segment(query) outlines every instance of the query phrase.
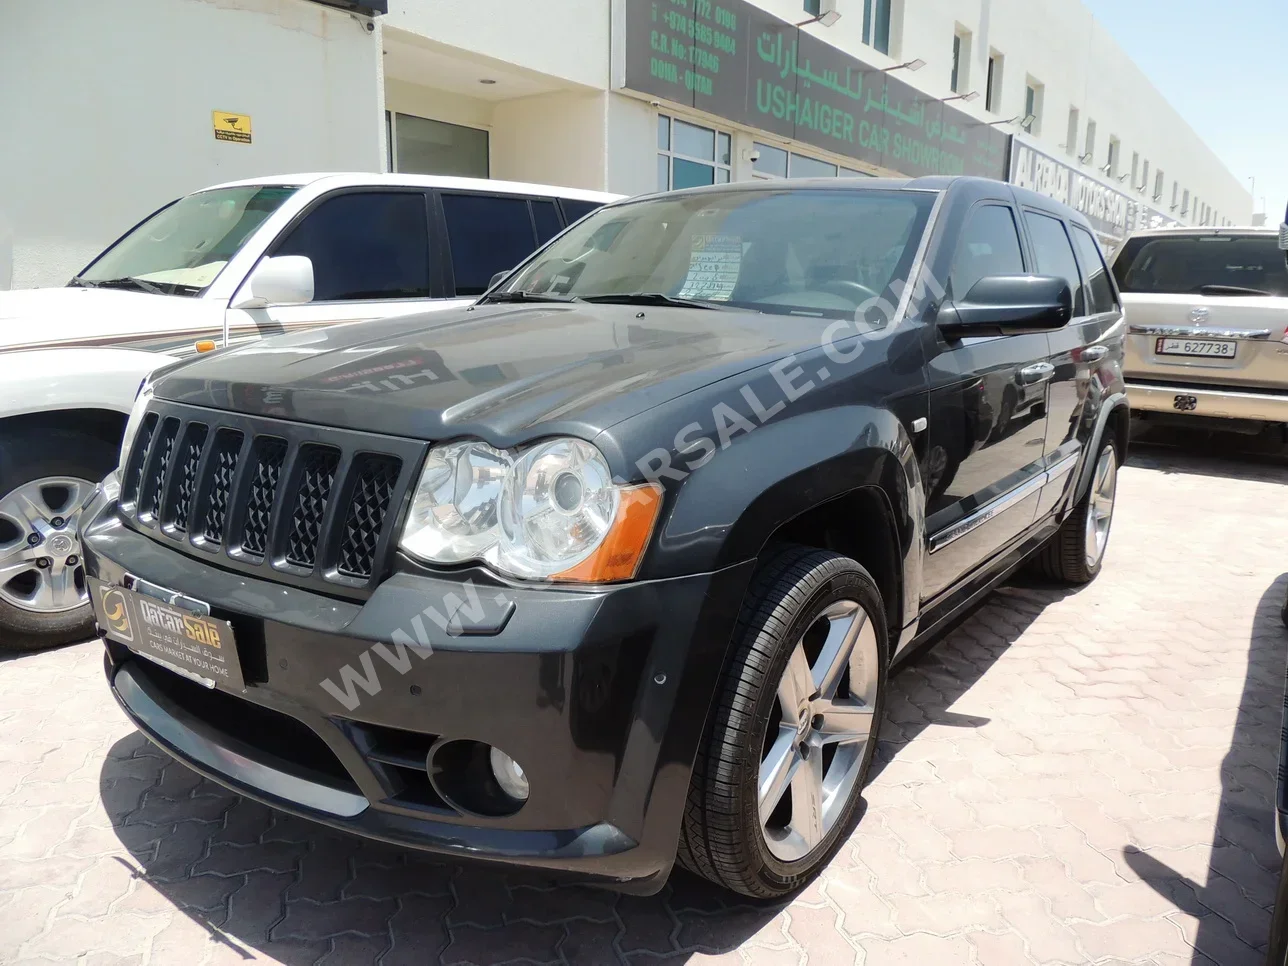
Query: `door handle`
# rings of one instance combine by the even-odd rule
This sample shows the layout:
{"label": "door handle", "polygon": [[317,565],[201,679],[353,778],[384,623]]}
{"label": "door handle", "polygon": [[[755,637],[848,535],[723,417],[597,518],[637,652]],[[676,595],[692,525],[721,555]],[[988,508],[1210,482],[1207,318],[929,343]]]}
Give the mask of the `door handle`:
{"label": "door handle", "polygon": [[1097,362],[1103,359],[1108,353],[1108,347],[1101,345],[1090,347],[1083,351],[1082,356],[1083,360],[1089,362]]}
{"label": "door handle", "polygon": [[1047,381],[1051,379],[1055,370],[1054,364],[1046,363],[1039,363],[1020,370],[1020,379],[1023,384],[1029,385]]}

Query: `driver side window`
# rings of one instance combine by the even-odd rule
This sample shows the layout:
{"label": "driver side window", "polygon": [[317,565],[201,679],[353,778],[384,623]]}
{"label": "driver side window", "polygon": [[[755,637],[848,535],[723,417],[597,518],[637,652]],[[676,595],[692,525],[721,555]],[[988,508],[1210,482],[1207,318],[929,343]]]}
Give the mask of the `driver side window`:
{"label": "driver side window", "polygon": [[1026,271],[1015,215],[1011,208],[1003,205],[984,205],[974,209],[968,216],[950,274],[950,289],[953,299],[963,299],[979,280],[986,277],[1024,275]]}

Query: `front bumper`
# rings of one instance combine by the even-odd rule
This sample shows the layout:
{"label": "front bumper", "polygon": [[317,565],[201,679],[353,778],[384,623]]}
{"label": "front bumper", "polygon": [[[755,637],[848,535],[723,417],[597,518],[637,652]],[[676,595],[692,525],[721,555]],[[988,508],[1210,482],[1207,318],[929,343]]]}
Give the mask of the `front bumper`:
{"label": "front bumper", "polygon": [[1148,411],[1255,421],[1288,423],[1288,394],[1277,394],[1224,388],[1207,388],[1191,384],[1169,384],[1132,382],[1129,378],[1127,385],[1129,403],[1133,411]]}
{"label": "front bumper", "polygon": [[[87,573],[110,584],[123,585],[127,574],[208,602],[213,616],[232,623],[246,691],[209,690],[107,640],[106,670],[114,695],[131,720],[155,743],[199,772],[253,799],[352,833],[450,856],[525,866],[646,894],[661,888],[673,863],[692,766],[752,564],[748,562],[711,574],[580,590],[508,585],[481,571],[470,571],[476,617],[439,627],[437,615],[471,611],[465,575],[437,576],[400,573],[383,582],[365,602],[337,599],[220,569],[157,542],[125,525],[107,495],[90,507],[82,533]],[[477,814],[441,794],[425,767],[426,756],[448,739],[481,742],[500,748],[521,764],[531,784],[529,800],[511,815]]]}

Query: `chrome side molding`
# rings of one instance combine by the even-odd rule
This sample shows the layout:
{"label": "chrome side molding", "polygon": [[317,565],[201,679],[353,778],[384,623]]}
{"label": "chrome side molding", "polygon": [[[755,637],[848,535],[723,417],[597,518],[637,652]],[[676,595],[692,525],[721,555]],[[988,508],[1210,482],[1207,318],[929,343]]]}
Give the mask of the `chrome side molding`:
{"label": "chrome side molding", "polygon": [[1038,492],[1048,484],[1062,480],[1076,468],[1081,451],[1064,458],[1053,466],[995,499],[968,516],[933,535],[929,539],[929,553],[934,554],[977,529],[1002,513]]}

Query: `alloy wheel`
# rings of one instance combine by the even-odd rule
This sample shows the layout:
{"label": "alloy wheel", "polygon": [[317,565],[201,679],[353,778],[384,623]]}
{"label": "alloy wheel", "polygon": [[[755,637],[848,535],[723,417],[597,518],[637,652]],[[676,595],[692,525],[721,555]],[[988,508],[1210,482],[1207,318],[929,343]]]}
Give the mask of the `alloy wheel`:
{"label": "alloy wheel", "polygon": [[81,507],[94,489],[94,484],[86,480],[68,477],[49,477],[28,482],[0,498],[0,599],[28,612],[51,614],[74,610],[88,602],[82,552],[78,532]]}
{"label": "alloy wheel", "polygon": [[879,675],[879,650],[875,629],[865,609],[853,599],[832,603],[795,644],[777,687],[777,703],[766,735],[758,779],[759,818],[769,852],[787,863],[804,858],[822,843],[844,813],[856,785],[869,741],[873,738]]}
{"label": "alloy wheel", "polygon": [[1094,470],[1085,525],[1085,550],[1087,566],[1090,570],[1098,566],[1106,551],[1113,516],[1116,494],[1117,463],[1115,449],[1111,446],[1105,446]]}

